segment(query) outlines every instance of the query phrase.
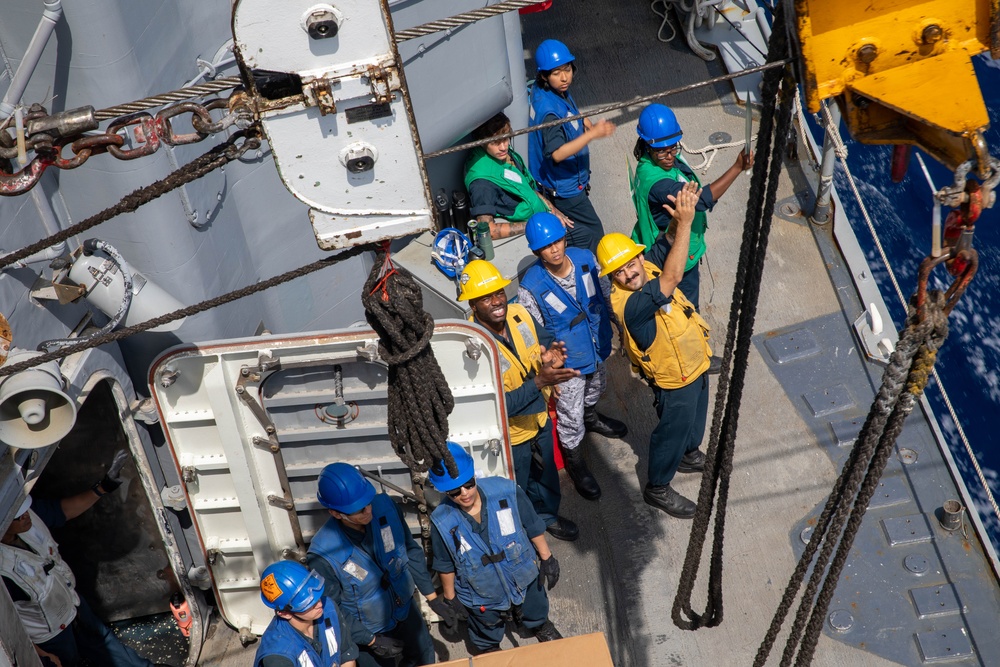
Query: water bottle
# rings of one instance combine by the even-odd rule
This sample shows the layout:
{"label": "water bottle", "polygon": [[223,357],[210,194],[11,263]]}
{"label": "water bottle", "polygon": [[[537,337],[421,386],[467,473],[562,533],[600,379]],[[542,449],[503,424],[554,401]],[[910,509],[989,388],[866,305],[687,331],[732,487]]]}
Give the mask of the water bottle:
{"label": "water bottle", "polygon": [[172,595],[169,603],[171,611],[181,632],[185,637],[189,637],[193,620],[191,617],[188,603],[178,591]]}
{"label": "water bottle", "polygon": [[489,221],[479,221],[477,225],[477,234],[476,236],[477,244],[483,251],[485,260],[490,261],[494,260],[494,250],[490,233],[489,225]]}
{"label": "water bottle", "polygon": [[434,201],[437,218],[441,229],[453,226],[453,222],[450,204],[445,189],[441,188],[435,196]]}
{"label": "water bottle", "polygon": [[470,207],[465,192],[461,190],[456,190],[452,192],[452,217],[454,224],[460,228],[470,220]]}

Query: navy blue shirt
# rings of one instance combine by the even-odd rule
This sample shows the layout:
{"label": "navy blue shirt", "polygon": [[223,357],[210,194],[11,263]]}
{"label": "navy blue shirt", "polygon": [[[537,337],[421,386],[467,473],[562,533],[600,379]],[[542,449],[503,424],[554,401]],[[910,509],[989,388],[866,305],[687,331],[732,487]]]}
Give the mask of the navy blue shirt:
{"label": "navy blue shirt", "polygon": [[[548,407],[541,391],[534,382],[530,380],[535,376],[531,374],[520,387],[509,392],[505,392],[505,404],[508,417],[536,414],[540,412],[547,411]],[[555,341],[554,335],[540,324],[532,315],[531,319],[539,344],[547,348]],[[499,344],[511,351],[520,361],[516,348],[510,340],[493,332],[490,328],[484,326]]]}
{"label": "navy blue shirt", "polygon": [[[674,207],[667,195],[676,196],[684,186],[684,182],[667,178],[657,181],[651,188],[647,200],[654,222],[661,231],[666,230],[672,218],[663,207],[663,204],[669,204]],[[696,206],[696,211],[711,211],[716,201],[711,191],[710,185],[704,185],[699,200]],[[690,181],[695,181],[695,174],[687,164],[675,158],[675,165],[687,176]]]}
{"label": "navy blue shirt", "polygon": [[521,201],[495,184],[485,179],[477,179],[470,182],[469,189],[470,215],[474,217],[482,215],[490,215],[495,217],[508,218],[512,215]]}
{"label": "navy blue shirt", "polygon": [[635,342],[639,349],[644,351],[651,347],[655,339],[657,330],[656,323],[656,314],[660,308],[672,302],[672,296],[663,295],[657,277],[650,280],[641,288],[630,295],[627,300],[624,310],[625,325],[629,334]]}
{"label": "navy blue shirt", "polygon": [[[348,629],[345,625],[345,616],[338,607],[337,614],[340,622],[341,644],[340,648],[341,664],[357,659],[359,652],[357,645],[351,641],[345,639],[350,636]],[[293,660],[282,655],[271,655],[261,658],[260,667],[298,667]],[[321,619],[314,622],[314,637],[308,637],[299,631],[299,635],[310,644],[317,654],[322,655],[322,647],[321,640],[323,636],[322,630],[319,626]]]}
{"label": "navy blue shirt", "polygon": [[[529,539],[542,535],[545,531],[545,524],[538,516],[523,490],[518,486],[516,490],[516,502],[521,523]],[[456,572],[454,562],[442,536],[436,526],[432,522],[431,537],[433,554],[432,567],[435,571],[443,573],[451,573]],[[473,517],[463,511],[463,517],[486,544],[490,546],[490,541],[488,529],[489,514],[481,510],[480,516],[481,520],[477,522]],[[486,496],[482,489],[478,488],[483,509],[487,507]]]}
{"label": "navy blue shirt", "polygon": [[[418,590],[426,596],[436,591],[426,565],[426,557],[422,547],[417,544],[406,524],[402,510],[393,503],[403,527],[408,559],[408,569]],[[334,566],[321,555],[310,552],[307,556],[307,565],[323,576],[325,583],[324,594],[339,603],[343,592],[342,585],[334,570]],[[341,524],[344,533],[355,546],[365,552],[377,563],[374,553],[374,540],[370,523],[363,532]],[[350,629],[350,635],[353,641],[360,645],[368,645],[374,637],[358,620],[345,614],[341,614],[343,626],[346,615]]]}

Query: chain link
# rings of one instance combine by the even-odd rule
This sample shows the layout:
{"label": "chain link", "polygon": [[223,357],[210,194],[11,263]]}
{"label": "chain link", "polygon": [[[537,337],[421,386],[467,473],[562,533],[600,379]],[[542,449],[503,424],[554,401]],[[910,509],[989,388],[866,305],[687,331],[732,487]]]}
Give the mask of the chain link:
{"label": "chain link", "polygon": [[[120,160],[131,160],[153,154],[163,145],[176,146],[197,143],[211,135],[223,132],[234,126],[245,128],[252,122],[252,111],[247,107],[238,104],[229,109],[230,99],[219,98],[203,103],[188,101],[163,108],[154,115],[144,111],[138,111],[115,119],[103,133],[93,134],[74,133],[67,136],[58,136],[58,131],[37,133],[25,138],[25,148],[35,154],[20,170],[8,173],[0,169],[0,196],[16,196],[29,191],[38,181],[47,168],[52,167],[65,170],[78,168],[94,155],[107,153]],[[0,131],[0,158],[11,160],[17,157],[18,151],[16,140],[5,131]],[[33,105],[26,119],[32,121],[42,121],[49,115],[41,105]],[[177,130],[178,119],[186,115],[194,132],[182,133]],[[93,118],[93,108],[86,108],[83,115]],[[226,111],[217,119],[211,114],[221,110]],[[63,156],[65,150],[71,155]]]}

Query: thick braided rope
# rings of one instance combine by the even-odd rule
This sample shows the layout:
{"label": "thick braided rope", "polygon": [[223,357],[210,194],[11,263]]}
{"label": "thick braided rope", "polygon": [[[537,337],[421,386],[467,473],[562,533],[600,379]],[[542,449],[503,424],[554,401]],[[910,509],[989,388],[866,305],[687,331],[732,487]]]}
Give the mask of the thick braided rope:
{"label": "thick braided rope", "polygon": [[885,429],[878,440],[873,458],[854,504],[845,530],[807,625],[796,662],[797,667],[809,667],[834,593],[871,499],[877,490],[879,482],[893,447],[904,426],[905,419],[912,411],[924,389],[937,357],[937,352],[948,335],[947,316],[944,311],[945,302],[944,293],[937,291],[928,295],[927,319],[919,325],[915,325],[916,309],[911,308],[910,323],[922,337],[917,351],[905,380],[905,390],[889,416]]}
{"label": "thick braided rope", "polygon": [[[744,304],[744,289],[753,270],[749,268],[760,242],[765,184],[770,177],[776,184],[780,168],[780,151],[775,162],[771,165],[766,157],[755,162],[750,188],[751,196],[747,212],[724,352],[723,361],[706,458],[708,464],[702,478],[697,506],[688,547],[672,610],[672,619],[677,627],[691,630],[720,623],[722,618],[721,562],[725,499],[720,500],[721,520],[717,517],[708,602],[704,615],[693,612],[691,598],[698,571],[717,487],[724,477],[723,488],[727,494],[733,454],[719,447],[725,420],[727,427],[730,422],[724,415],[730,388],[730,362]],[[777,70],[767,70],[764,75],[762,95],[764,103],[758,137],[758,155],[770,156],[778,87],[783,75]],[[769,61],[783,58],[788,45],[780,24],[772,33]],[[779,8],[775,24],[782,21],[783,12]],[[756,270],[762,270],[763,253],[759,253],[760,267]],[[739,389],[736,393],[742,393],[742,375]]]}
{"label": "thick braided rope", "polygon": [[454,407],[454,399],[429,342],[434,329],[434,319],[423,310],[421,290],[410,273],[401,267],[396,267],[383,276],[382,272],[387,265],[387,253],[382,249],[363,288],[362,299],[367,320],[380,337],[380,354],[388,365],[388,431],[392,447],[401,460],[414,472],[424,472],[441,460],[453,476],[459,474],[456,465],[447,448],[448,418]]}

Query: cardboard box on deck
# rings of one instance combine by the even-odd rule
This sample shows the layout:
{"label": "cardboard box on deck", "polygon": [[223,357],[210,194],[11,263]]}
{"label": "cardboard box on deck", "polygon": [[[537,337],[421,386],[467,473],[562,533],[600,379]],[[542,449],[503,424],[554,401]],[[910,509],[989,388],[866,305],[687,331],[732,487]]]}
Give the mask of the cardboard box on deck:
{"label": "cardboard box on deck", "polygon": [[549,642],[533,644],[474,657],[455,660],[437,664],[453,667],[531,667],[536,665],[540,667],[613,667],[609,649],[603,633],[594,633]]}

